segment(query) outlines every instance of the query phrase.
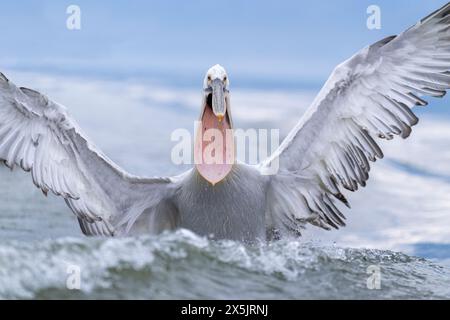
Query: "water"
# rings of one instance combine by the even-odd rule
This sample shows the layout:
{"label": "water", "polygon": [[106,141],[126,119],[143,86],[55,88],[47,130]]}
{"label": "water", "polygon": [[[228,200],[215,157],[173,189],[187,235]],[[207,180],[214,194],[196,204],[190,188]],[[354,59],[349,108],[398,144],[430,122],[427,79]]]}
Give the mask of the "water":
{"label": "water", "polygon": [[[8,241],[0,244],[0,298],[34,298],[41,299],[64,298],[128,298],[161,299],[171,298],[188,299],[208,298],[223,299],[229,298],[246,299],[287,299],[342,298],[346,299],[383,298],[450,298],[450,269],[424,259],[384,250],[342,248],[335,246],[319,246],[299,241],[282,241],[274,243],[249,246],[230,241],[215,242],[197,236],[185,230],[156,237],[113,239],[98,239],[64,238],[39,242],[26,242]],[[81,291],[70,291],[65,288],[68,267],[78,265],[81,271]],[[381,271],[381,289],[369,290],[367,286],[367,268],[372,265],[379,266]]]}
{"label": "water", "polygon": [[[70,298],[233,298],[413,298],[419,296],[433,298],[449,297],[449,289],[436,290],[436,284],[443,282],[448,288],[450,271],[425,260],[390,251],[345,249],[334,247],[319,247],[299,242],[285,242],[249,247],[233,242],[213,242],[198,237],[185,230],[157,237],[98,240],[89,240],[77,238],[67,238],[37,243],[7,242],[0,245],[0,261],[2,265],[0,285],[0,298],[34,298],[43,299],[59,297]],[[68,291],[65,287],[66,272],[69,265],[79,265],[82,271],[81,291]],[[366,286],[367,267],[374,264],[382,266],[383,286],[381,290],[368,290]]]}
{"label": "water", "polygon": [[[232,241],[213,241],[199,237],[186,230],[154,237],[111,239],[87,238],[81,235],[75,218],[60,199],[51,195],[46,198],[32,184],[28,174],[0,166],[0,299],[29,298],[45,299],[66,298],[150,298],[234,298],[263,299],[304,298],[347,299],[416,298],[435,299],[450,298],[450,141],[450,125],[447,113],[439,111],[449,103],[445,100],[434,107],[421,111],[421,121],[408,140],[382,143],[387,158],[373,166],[368,187],[353,194],[347,194],[353,210],[344,210],[347,217],[347,227],[330,233],[310,226],[300,239],[248,246]],[[9,72],[9,77],[19,84],[39,89],[67,106],[85,131],[100,148],[122,167],[135,174],[153,175],[176,174],[184,170],[170,163],[171,131],[177,128],[191,129],[198,116],[200,94],[197,89],[161,87],[155,85],[34,75],[29,73]],[[282,135],[286,134],[316,93],[307,89],[300,92],[250,89],[232,89],[234,123],[237,127],[280,128]],[[81,290],[68,290],[66,284],[74,267],[81,271]],[[380,269],[380,289],[370,290],[367,285],[370,267]],[[260,113],[248,112],[248,107],[259,106]]]}

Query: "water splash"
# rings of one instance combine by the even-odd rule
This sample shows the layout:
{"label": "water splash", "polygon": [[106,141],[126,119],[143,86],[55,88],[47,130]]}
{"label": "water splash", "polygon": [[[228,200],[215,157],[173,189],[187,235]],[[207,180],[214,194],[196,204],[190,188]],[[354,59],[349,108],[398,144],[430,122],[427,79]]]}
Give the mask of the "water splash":
{"label": "water splash", "polygon": [[[194,299],[199,298],[246,298],[250,299],[281,298],[407,298],[450,298],[450,270],[426,260],[390,251],[342,248],[295,241],[284,241],[248,246],[232,241],[211,241],[184,230],[173,233],[166,233],[158,237],[148,237],[113,239],[67,238],[37,242],[6,241],[0,244],[0,298],[34,298],[41,299],[64,298],[147,298],[151,299],[168,298]],[[81,271],[81,290],[70,290],[66,289],[67,265],[78,265]],[[368,276],[367,267],[371,265],[378,265],[381,269],[381,290],[369,290],[366,285]]]}

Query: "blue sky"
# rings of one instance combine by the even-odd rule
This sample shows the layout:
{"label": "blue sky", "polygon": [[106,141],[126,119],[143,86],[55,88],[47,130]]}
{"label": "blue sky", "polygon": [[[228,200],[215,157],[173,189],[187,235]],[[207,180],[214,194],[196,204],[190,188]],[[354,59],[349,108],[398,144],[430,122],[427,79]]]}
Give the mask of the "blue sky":
{"label": "blue sky", "polygon": [[[98,77],[159,78],[180,85],[198,85],[205,70],[212,64],[219,63],[225,66],[238,86],[254,84],[261,86],[320,86],[334,66],[361,48],[383,37],[400,32],[446,2],[441,0],[375,0],[271,1],[243,0],[151,1],[62,1],[28,0],[17,2],[1,2],[0,7],[0,37],[2,41],[0,57],[0,68],[14,68],[24,70],[90,75]],[[71,4],[79,4],[82,14],[82,30],[70,32],[66,27],[66,7]],[[366,8],[371,4],[379,5],[382,11],[382,30],[367,30],[366,25]]]}

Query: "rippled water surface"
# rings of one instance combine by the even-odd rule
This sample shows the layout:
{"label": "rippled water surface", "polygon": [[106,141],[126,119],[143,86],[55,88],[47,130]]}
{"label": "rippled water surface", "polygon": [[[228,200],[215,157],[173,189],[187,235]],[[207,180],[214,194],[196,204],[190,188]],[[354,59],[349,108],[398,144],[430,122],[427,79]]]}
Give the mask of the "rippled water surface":
{"label": "rippled water surface", "polygon": [[[182,230],[175,233],[154,237],[100,240],[94,239],[66,238],[55,240],[47,240],[36,243],[12,241],[0,244],[0,298],[147,298],[151,299],[172,298],[245,298],[249,299],[316,298],[450,298],[450,269],[423,259],[389,251],[320,246],[309,243],[282,241],[266,245],[247,246],[231,241],[214,242]],[[81,291],[71,291],[66,289],[67,272],[75,264],[81,269]],[[381,271],[381,289],[369,290],[367,286],[367,268],[372,265],[379,266]]]}

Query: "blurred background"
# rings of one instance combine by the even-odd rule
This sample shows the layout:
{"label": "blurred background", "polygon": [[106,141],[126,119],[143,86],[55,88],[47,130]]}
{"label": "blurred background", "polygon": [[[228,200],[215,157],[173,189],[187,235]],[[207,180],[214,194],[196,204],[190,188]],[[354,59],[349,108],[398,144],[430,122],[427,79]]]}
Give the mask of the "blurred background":
{"label": "blurred background", "polygon": [[[335,66],[362,48],[387,36],[399,33],[444,4],[441,0],[407,0],[275,1],[90,1],[30,1],[0,3],[0,71],[18,85],[38,90],[66,106],[92,140],[113,160],[131,173],[145,175],[175,175],[187,168],[173,165],[169,153],[175,143],[170,140],[171,131],[178,128],[193,130],[193,122],[199,115],[202,79],[206,70],[218,62],[227,69],[231,82],[232,106],[235,126],[243,128],[279,128],[283,137],[291,129],[317,93]],[[348,197],[354,207],[346,212],[349,226],[339,231],[328,232],[310,227],[305,233],[305,239],[345,246],[394,249],[446,262],[450,256],[450,100],[446,99],[430,99],[430,107],[417,110],[422,119],[409,140],[383,143],[387,158],[373,166],[368,187]],[[32,184],[30,176],[17,170],[12,173],[4,165],[0,169],[0,239],[32,240],[81,235],[75,219],[61,199],[51,196],[44,198]],[[77,4],[81,10],[81,30],[69,30],[66,26],[67,6]],[[377,4],[381,10],[381,30],[369,30],[366,25],[368,5]]]}

